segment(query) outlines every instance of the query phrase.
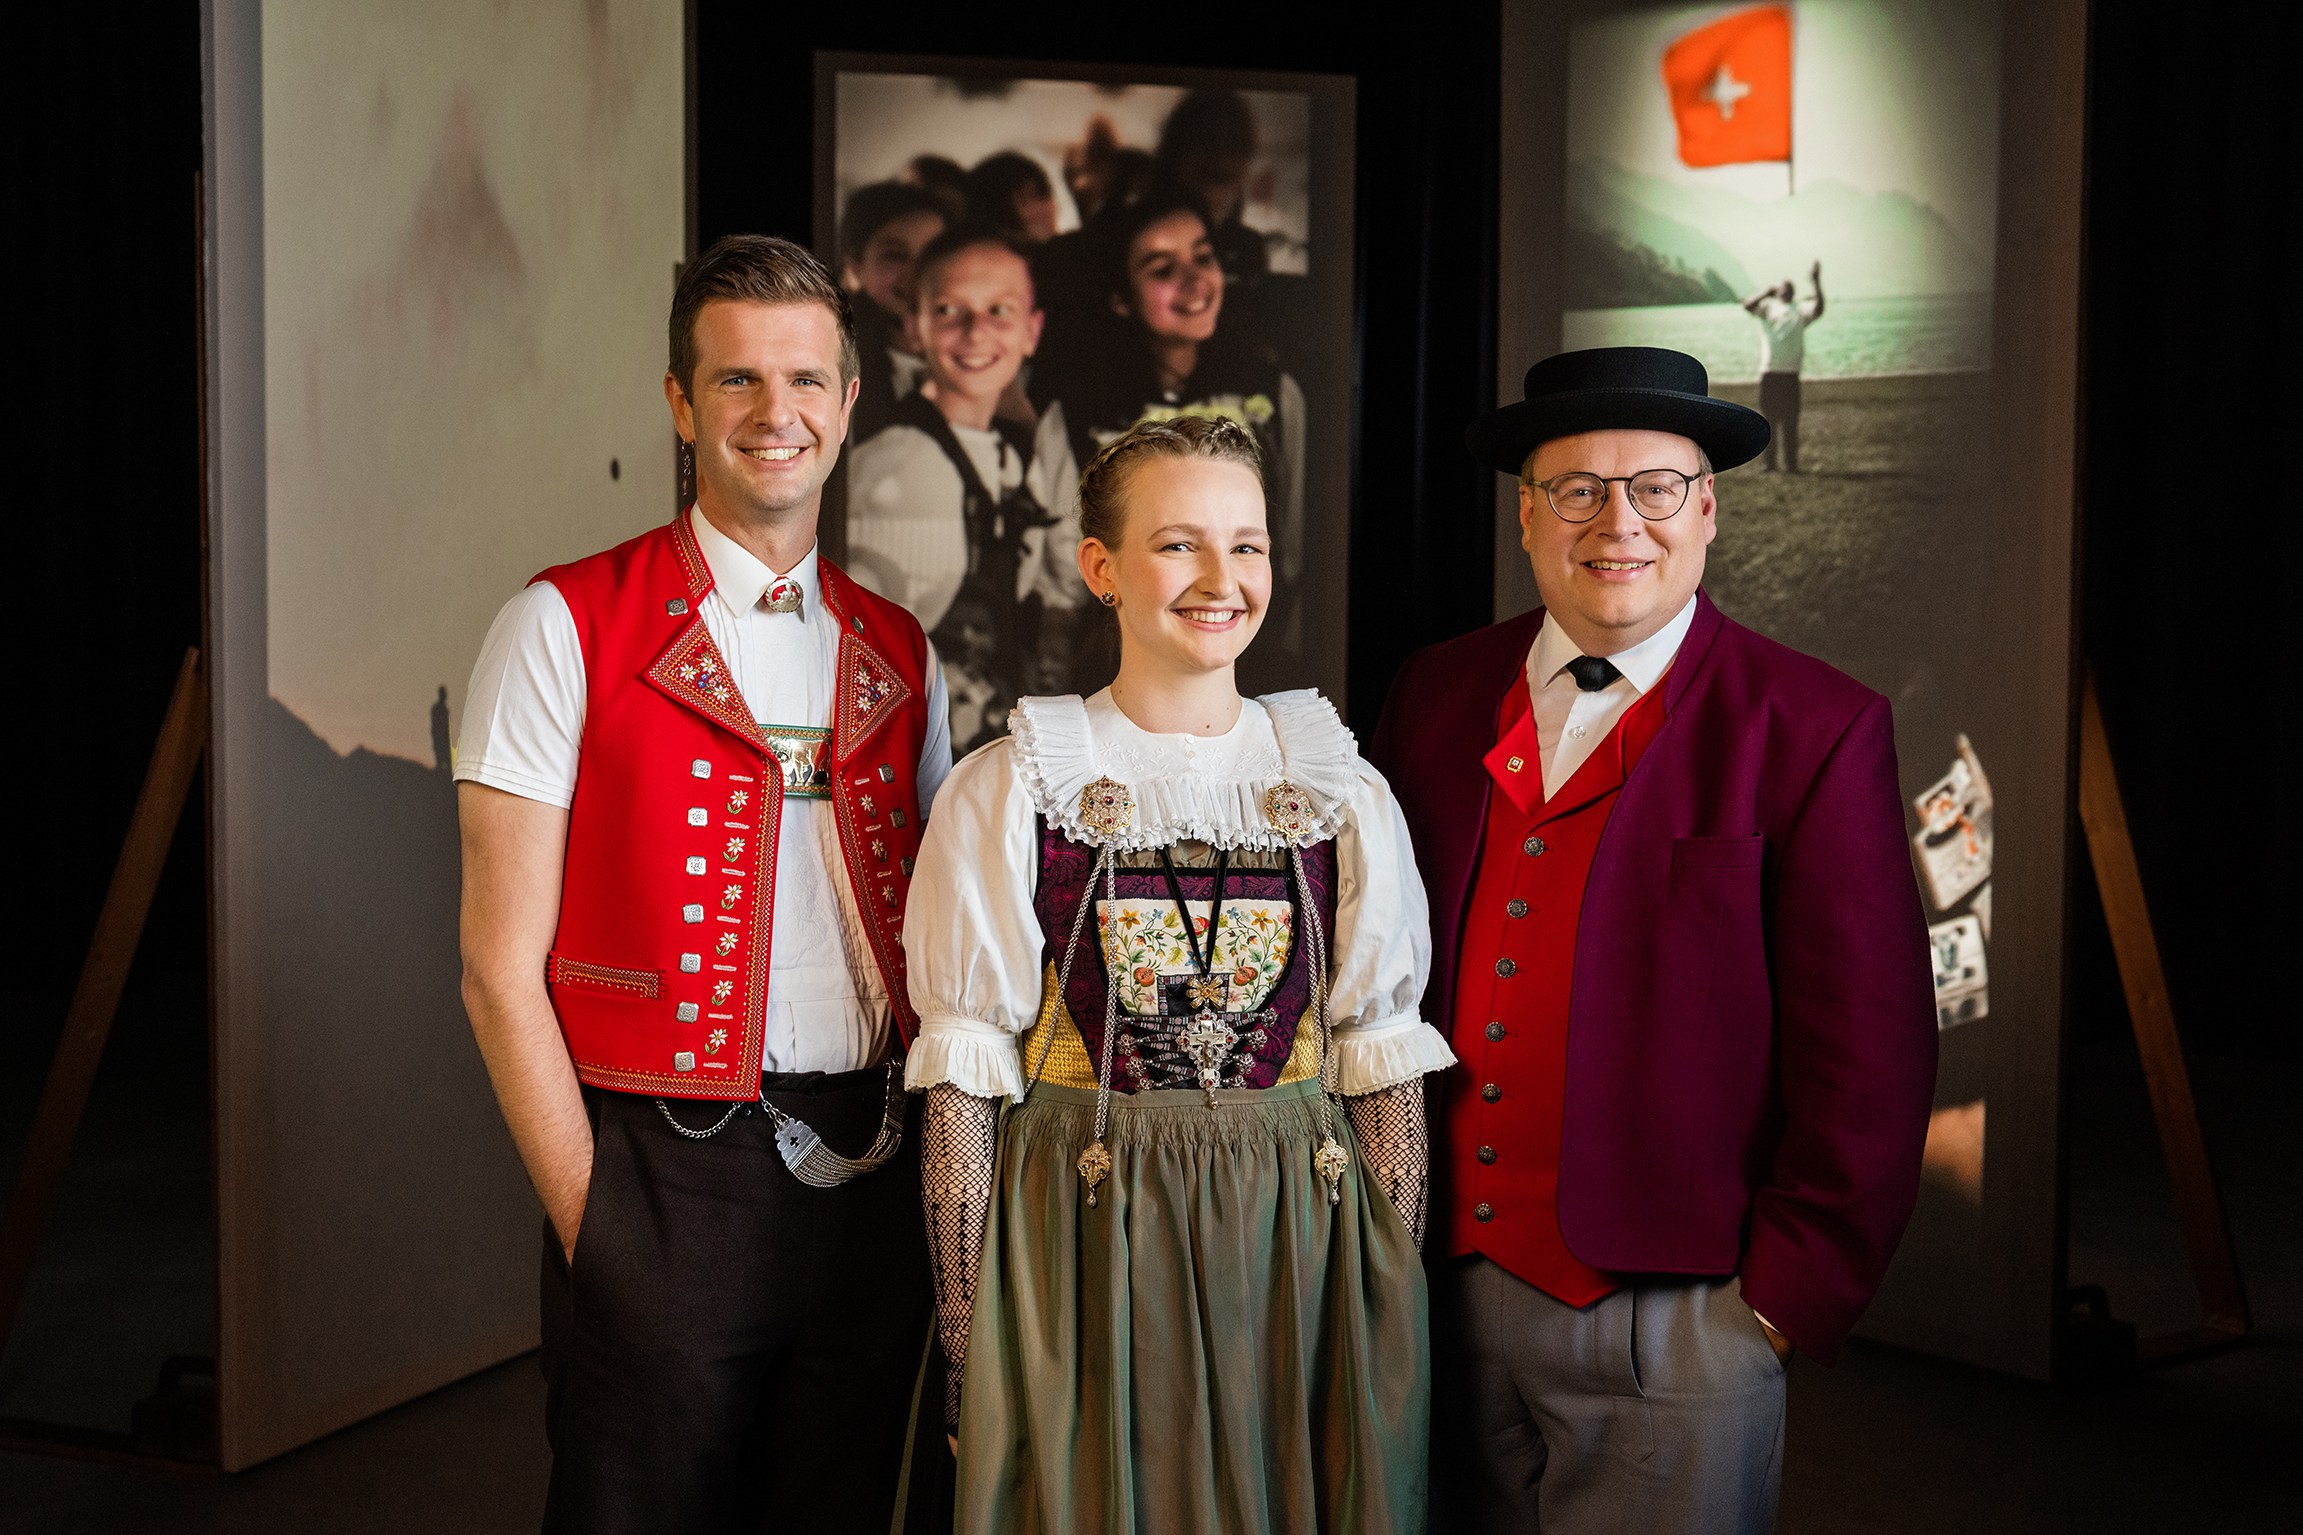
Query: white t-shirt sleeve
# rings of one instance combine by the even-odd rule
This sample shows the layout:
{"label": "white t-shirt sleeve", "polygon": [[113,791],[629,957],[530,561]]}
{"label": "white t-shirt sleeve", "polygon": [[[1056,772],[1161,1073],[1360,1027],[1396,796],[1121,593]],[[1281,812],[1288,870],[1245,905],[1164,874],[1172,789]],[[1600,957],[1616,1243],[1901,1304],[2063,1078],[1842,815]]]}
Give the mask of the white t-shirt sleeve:
{"label": "white t-shirt sleeve", "polygon": [[930,817],[934,800],[952,766],[948,690],[936,653],[931,644],[927,649],[926,731],[916,772],[915,785],[923,828]]}
{"label": "white t-shirt sleeve", "polygon": [[573,804],[587,698],[585,665],[573,619],[562,594],[550,582],[537,582],[525,588],[502,607],[486,636],[468,687],[454,777],[565,808]]}

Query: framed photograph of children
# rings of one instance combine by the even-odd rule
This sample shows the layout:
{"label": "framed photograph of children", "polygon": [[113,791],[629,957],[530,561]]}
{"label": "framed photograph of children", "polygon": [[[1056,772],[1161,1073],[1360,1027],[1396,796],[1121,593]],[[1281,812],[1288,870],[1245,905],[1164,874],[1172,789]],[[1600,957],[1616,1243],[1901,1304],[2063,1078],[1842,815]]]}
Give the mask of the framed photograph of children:
{"label": "framed photograph of children", "polygon": [[855,299],[862,380],[844,469],[826,499],[827,542],[843,544],[848,572],[914,613],[929,633],[948,681],[955,754],[1000,736],[1017,696],[1097,691],[1116,669],[1116,639],[1077,569],[1077,479],[1094,454],[1137,422],[1191,415],[1231,417],[1251,430],[1262,447],[1274,594],[1239,681],[1249,694],[1311,685],[1343,698],[1352,395],[1353,82],[1345,77],[833,53],[817,54],[816,247]]}

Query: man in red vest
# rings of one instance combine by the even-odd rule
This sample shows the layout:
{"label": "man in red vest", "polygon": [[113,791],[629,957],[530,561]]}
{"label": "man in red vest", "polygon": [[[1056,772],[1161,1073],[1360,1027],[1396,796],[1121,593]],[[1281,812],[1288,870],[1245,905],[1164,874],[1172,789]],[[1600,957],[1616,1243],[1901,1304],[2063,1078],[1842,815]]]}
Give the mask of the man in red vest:
{"label": "man in red vest", "polygon": [[1728,621],[1699,589],[1717,518],[1712,473],[1756,457],[1769,437],[1759,414],[1710,397],[1701,363],[1673,351],[1617,348],[1557,355],[1529,369],[1525,400],[1478,421],[1467,436],[1475,456],[1519,478],[1520,521],[1544,608],[1413,656],[1394,683],[1370,756],[1399,794],[1431,901],[1435,960],[1425,1016],[1446,1021],[1459,1062],[1441,1084],[1434,1135],[1434,1488],[1451,1528],[1469,1531],[1767,1531],[1773,1520],[1781,1458],[1785,1367],[1795,1346],[1829,1363],[1878,1285],[1915,1202],[1937,1050],[1923,920],[1905,844],[1888,700],[1839,673]]}
{"label": "man in red vest", "polygon": [[901,1055],[915,1024],[905,985],[901,924],[921,827],[950,762],[945,686],[919,624],[818,557],[817,513],[857,395],[857,348],[846,298],[809,253],[781,239],[732,235],[686,266],[673,299],[666,397],[697,464],[696,504],[666,527],[538,576],[496,619],[474,672],[456,773],[464,840],[464,998],[502,1109],[544,1208],[543,1355],[553,1467],[545,1524],[549,1531],[713,1531],[743,1523],[816,1531],[884,1531],[890,1522],[932,1301]]}

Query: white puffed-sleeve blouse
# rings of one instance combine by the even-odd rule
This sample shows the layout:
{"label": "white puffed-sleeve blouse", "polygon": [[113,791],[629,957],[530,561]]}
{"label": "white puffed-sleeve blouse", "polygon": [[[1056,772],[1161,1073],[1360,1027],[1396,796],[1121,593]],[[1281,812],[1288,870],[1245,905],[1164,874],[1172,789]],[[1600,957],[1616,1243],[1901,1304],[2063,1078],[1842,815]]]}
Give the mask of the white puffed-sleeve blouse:
{"label": "white puffed-sleeve blouse", "polygon": [[1151,734],[1131,724],[1105,691],[1094,696],[1023,699],[1010,717],[1011,733],[957,764],[937,797],[909,897],[904,939],[919,1034],[907,1061],[906,1083],[916,1090],[948,1082],[973,1095],[1021,1097],[1026,1081],[1019,1043],[1041,1006],[1043,934],[1033,904],[1037,875],[1036,814],[1085,843],[1103,840],[1080,821],[1080,790],[1103,776],[1127,785],[1136,806],[1134,825],[1112,839],[1123,850],[1149,849],[1189,839],[1227,848],[1277,848],[1285,844],[1265,819],[1264,795],[1283,778],[1308,794],[1319,814],[1318,834],[1335,838],[1338,880],[1331,999],[1340,1092],[1360,1096],[1448,1066],[1455,1058],[1440,1033],[1418,1015],[1432,957],[1428,908],[1402,815],[1383,777],[1363,761],[1332,705],[1310,689],[1244,701],[1235,727],[1219,738]]}

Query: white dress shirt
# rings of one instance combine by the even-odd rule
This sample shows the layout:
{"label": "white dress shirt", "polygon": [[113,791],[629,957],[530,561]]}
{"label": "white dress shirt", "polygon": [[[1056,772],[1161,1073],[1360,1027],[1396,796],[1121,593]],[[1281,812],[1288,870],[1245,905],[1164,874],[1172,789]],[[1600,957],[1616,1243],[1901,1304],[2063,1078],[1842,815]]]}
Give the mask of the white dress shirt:
{"label": "white dress shirt", "polygon": [[[763,1071],[838,1071],[871,1065],[888,1053],[889,1005],[838,840],[834,807],[829,800],[785,800],[776,853]],[[491,627],[472,675],[454,776],[562,807],[573,804],[587,696],[583,653],[565,598],[549,582],[537,582],[508,601]],[[760,602],[779,574],[691,509],[690,526],[715,582],[702,607],[706,626],[757,721],[766,726],[824,728],[833,720],[839,632],[821,608],[817,552],[813,547],[789,573],[805,594],[797,613],[769,613]],[[931,647],[928,658],[927,734],[915,778],[923,823],[950,766],[948,708],[942,676]]]}
{"label": "white dress shirt", "polygon": [[1605,657],[1622,675],[1603,688],[1588,693],[1580,690],[1566,666],[1584,654],[1547,612],[1525,666],[1540,752],[1545,799],[1553,798],[1635,702],[1665,674],[1692,623],[1698,601],[1692,594],[1680,612],[1655,635],[1623,652]]}
{"label": "white dress shirt", "polygon": [[906,1085],[918,1090],[947,1081],[974,1095],[1019,1097],[1026,1084],[1020,1042],[1042,1005],[1044,935],[1033,903],[1039,868],[1037,817],[1073,831],[1081,785],[1104,775],[1126,783],[1136,806],[1135,831],[1121,846],[1149,848],[1188,838],[1227,847],[1279,847],[1263,809],[1264,795],[1283,778],[1315,795],[1335,839],[1338,890],[1329,995],[1341,1093],[1363,1095],[1451,1065],[1456,1057],[1418,1011],[1431,959],[1428,911],[1405,820],[1383,777],[1363,761],[1330,704],[1308,690],[1243,701],[1240,717],[1224,736],[1208,738],[1142,732],[1111,702],[1108,689],[1094,696],[1022,699],[1010,721],[1013,733],[981,748],[956,768],[921,850],[904,933],[911,997],[920,1017],[920,1035],[907,1061]]}

